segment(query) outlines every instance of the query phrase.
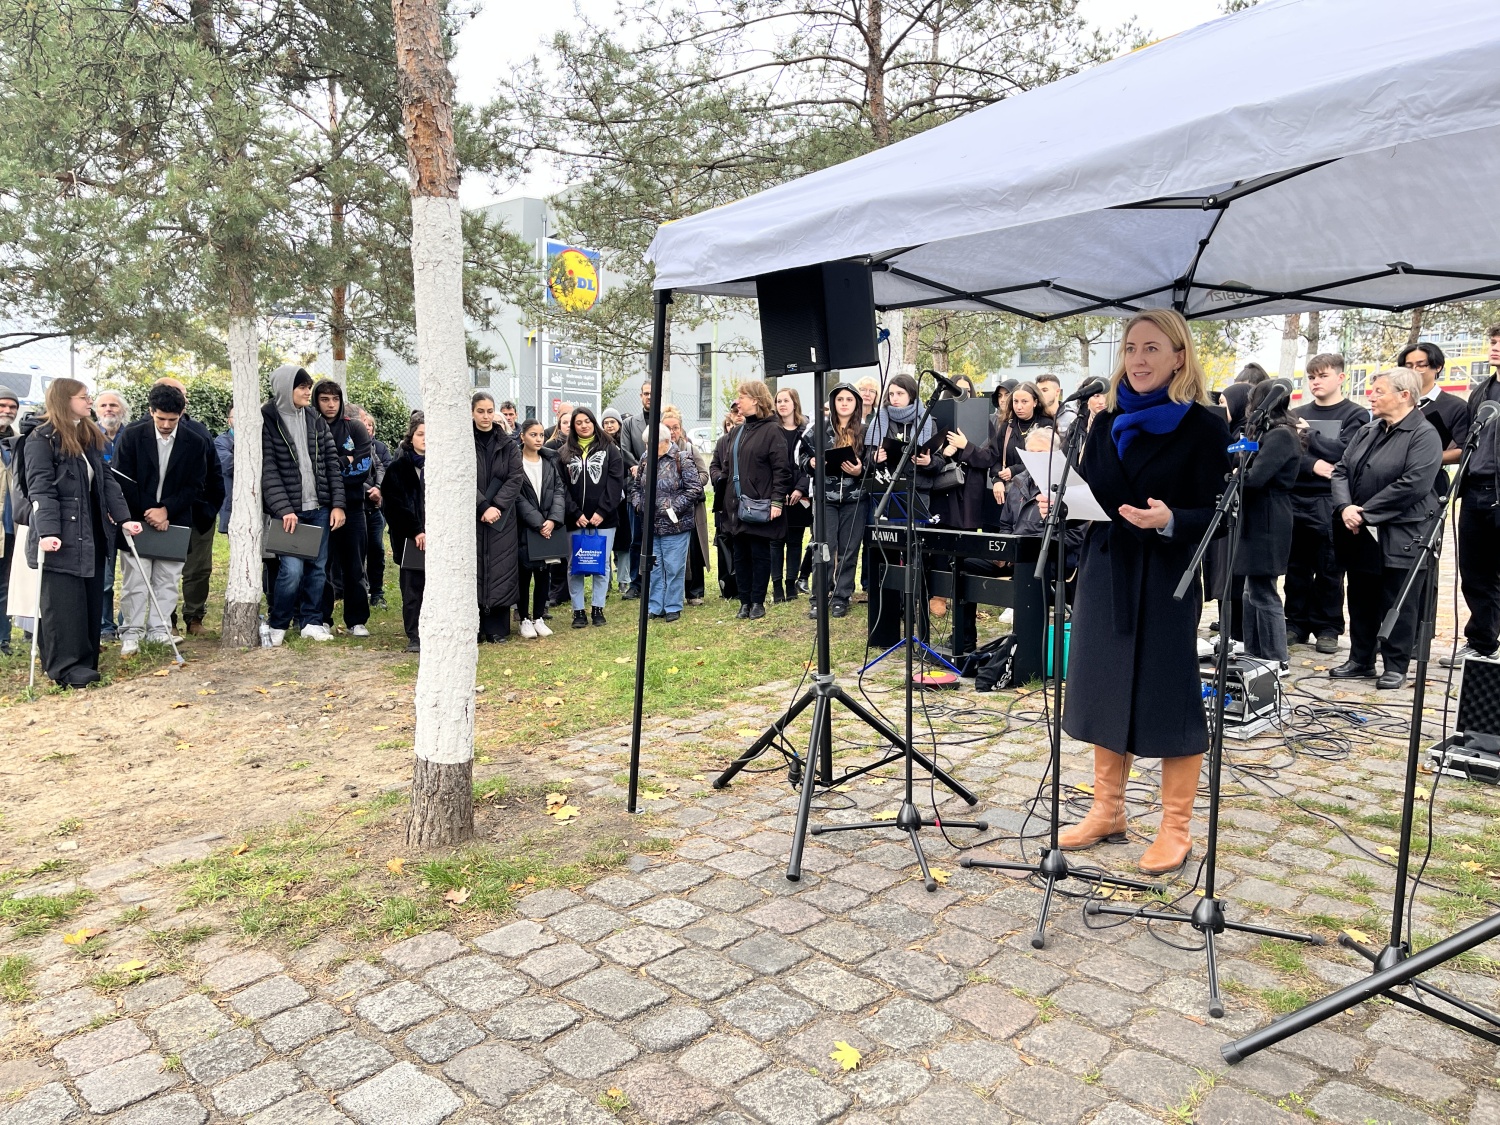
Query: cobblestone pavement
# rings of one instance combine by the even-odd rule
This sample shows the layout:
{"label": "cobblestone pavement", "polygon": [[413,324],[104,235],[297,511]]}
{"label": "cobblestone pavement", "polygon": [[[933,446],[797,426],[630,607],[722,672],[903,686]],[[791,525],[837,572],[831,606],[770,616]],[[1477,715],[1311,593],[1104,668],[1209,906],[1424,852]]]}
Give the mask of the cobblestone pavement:
{"label": "cobblestone pavement", "polygon": [[[606,1125],[610,1122],[965,1125],[990,1122],[1117,1125],[1156,1121],[1258,1125],[1312,1117],[1342,1123],[1500,1122],[1495,1048],[1387,1003],[1365,1005],[1231,1068],[1221,1061],[1219,1045],[1267,1022],[1279,996],[1325,992],[1361,975],[1361,962],[1334,947],[1310,950],[1228,933],[1218,943],[1229,1014],[1206,1019],[1205,963],[1190,930],[1131,922],[1096,930],[1073,898],[1056,905],[1045,950],[1030,948],[1039,891],[995,873],[964,869],[935,829],[923,837],[947,882],[932,894],[915,878],[911,849],[891,830],[811,837],[800,883],[783,878],[796,800],[783,770],[743,775],[722,792],[680,770],[659,773],[653,810],[675,853],[641,857],[585,887],[537,891],[472,940],[437,931],[374,950],[348,950],[331,936],[295,953],[245,946],[223,932],[192,948],[191,968],[107,998],[84,985],[82,967],[58,960],[36,979],[40,1000],[0,1012],[0,1032],[31,1046],[0,1067],[14,1100],[0,1110],[4,1125],[96,1120],[145,1125],[249,1120],[256,1125],[480,1125]],[[1221,889],[1233,918],[1285,926],[1367,925],[1378,943],[1392,874],[1377,851],[1394,837],[1356,816],[1391,808],[1403,765],[1394,745],[1332,761],[1272,749],[1230,752],[1285,794],[1348,804],[1348,834],[1293,807],[1238,771],[1226,809]],[[1013,833],[1042,773],[1042,732],[1035,726],[996,737],[994,717],[953,725],[969,736],[942,739],[943,754],[984,798],[977,811]],[[723,763],[745,739],[737,732],[775,712],[776,703],[653,725],[648,765],[672,747]],[[555,766],[579,800],[617,800],[624,749],[615,736],[563,745]],[[820,797],[815,823],[857,820],[896,807],[900,787],[891,776]],[[165,891],[144,860],[89,871],[82,882],[137,901]],[[1500,980],[1447,970],[1434,977],[1465,996],[1495,1004]],[[1439,832],[1483,831],[1489,820],[1439,799]],[[1127,873],[1139,843],[1089,852],[1089,860]],[[1086,779],[1084,747],[1068,744],[1068,780]],[[830,1056],[838,1043],[861,1051],[859,1066],[846,1071]],[[1418,903],[1418,927],[1437,929],[1435,894]],[[187,860],[220,843],[198,839],[177,845]],[[986,854],[1017,858],[1015,840],[995,844]]]}

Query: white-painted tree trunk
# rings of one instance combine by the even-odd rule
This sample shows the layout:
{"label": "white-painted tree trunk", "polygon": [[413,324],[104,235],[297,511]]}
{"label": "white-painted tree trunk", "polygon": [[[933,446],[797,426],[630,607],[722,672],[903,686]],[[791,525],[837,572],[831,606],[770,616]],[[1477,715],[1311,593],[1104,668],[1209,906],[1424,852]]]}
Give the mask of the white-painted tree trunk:
{"label": "white-painted tree trunk", "polygon": [[904,357],[905,352],[904,333],[904,310],[887,310],[883,317],[883,324],[889,331],[888,347],[890,355],[894,357]]}
{"label": "white-painted tree trunk", "polygon": [[[417,776],[461,773],[463,786],[470,785],[474,730],[474,684],[477,660],[475,469],[463,318],[461,207],[456,197],[412,196],[412,248],[419,385],[426,423],[427,455],[425,474],[427,550],[426,586],[420,618],[421,659],[415,692]],[[416,835],[417,810],[414,802],[412,835]],[[461,772],[444,769],[462,765]]]}
{"label": "white-painted tree trunk", "polygon": [[1298,354],[1301,337],[1300,331],[1301,317],[1299,313],[1285,315],[1282,337],[1278,376],[1290,379],[1295,379]]}
{"label": "white-painted tree trunk", "polygon": [[330,364],[330,377],[342,387],[347,389],[347,359],[331,359]]}
{"label": "white-painted tree trunk", "polygon": [[221,637],[224,647],[256,647],[260,645],[259,616],[262,592],[262,428],[257,329],[252,315],[231,315],[228,324],[228,343],[234,406],[234,476],[233,501],[229,530],[230,554]]}

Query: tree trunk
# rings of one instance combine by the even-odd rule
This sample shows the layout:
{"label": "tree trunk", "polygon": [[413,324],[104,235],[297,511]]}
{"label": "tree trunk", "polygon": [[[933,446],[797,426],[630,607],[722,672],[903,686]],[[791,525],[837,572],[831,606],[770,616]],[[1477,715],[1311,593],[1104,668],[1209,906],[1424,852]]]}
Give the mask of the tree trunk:
{"label": "tree trunk", "polygon": [[1300,337],[1301,313],[1286,314],[1284,321],[1279,368],[1277,374],[1281,377],[1291,379],[1295,374]]}
{"label": "tree trunk", "polygon": [[1412,310],[1409,330],[1406,342],[1406,346],[1414,345],[1419,342],[1424,320],[1424,307],[1419,307]]}
{"label": "tree trunk", "polygon": [[946,375],[950,373],[950,339],[951,317],[946,313],[937,317],[931,351],[932,368]]}
{"label": "tree trunk", "polygon": [[904,335],[901,363],[899,369],[901,374],[915,375],[920,351],[920,337],[924,318],[920,312],[914,312],[906,324],[907,331]]}
{"label": "tree trunk", "polygon": [[252,284],[242,268],[230,265],[228,341],[234,408],[234,482],[229,530],[230,552],[220,644],[228,649],[260,646],[259,615],[262,592],[262,426],[258,350]]}
{"label": "tree trunk", "polygon": [[883,38],[883,0],[869,0],[865,32],[867,53],[866,80],[866,104],[874,142],[877,147],[883,147],[892,142],[885,87],[885,64]]}
{"label": "tree trunk", "polygon": [[[348,335],[347,304],[348,286],[341,279],[333,286],[329,321],[332,377],[341,387],[347,387],[347,339]],[[330,228],[330,244],[336,269],[341,273],[347,269],[345,226],[346,205],[343,196],[335,195],[331,205]],[[340,146],[339,136],[340,124],[337,79],[331,77],[327,80],[329,112],[329,138],[336,151]]]}
{"label": "tree trunk", "polygon": [[1305,334],[1307,342],[1307,355],[1311,357],[1320,353],[1320,311],[1311,311],[1308,315],[1307,330]]}
{"label": "tree trunk", "polygon": [[477,645],[475,467],[469,403],[462,287],[463,246],[452,116],[454,82],[443,53],[439,0],[393,0],[398,70],[412,189],[412,256],[419,383],[429,440],[425,476],[428,569],[420,621],[421,657],[416,689],[415,763],[407,843],[419,848],[454,844],[473,838],[472,766]]}

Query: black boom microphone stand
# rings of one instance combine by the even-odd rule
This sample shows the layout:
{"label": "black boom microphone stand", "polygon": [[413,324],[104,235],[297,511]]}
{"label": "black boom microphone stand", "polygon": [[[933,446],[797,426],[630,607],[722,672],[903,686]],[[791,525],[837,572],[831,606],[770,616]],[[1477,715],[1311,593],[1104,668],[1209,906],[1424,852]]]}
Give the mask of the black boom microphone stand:
{"label": "black boom microphone stand", "polygon": [[[1203,936],[1209,982],[1208,1014],[1215,1019],[1224,1015],[1216,961],[1215,936],[1227,930],[1316,945],[1326,944],[1321,937],[1226,919],[1223,902],[1216,896],[1216,871],[1227,683],[1232,646],[1227,627],[1220,634],[1217,653],[1210,752],[1208,832],[1202,869],[1204,884],[1202,896],[1190,914],[1175,910],[1134,909],[1090,900],[1085,909],[1088,914],[1126,915],[1151,921],[1186,922]],[[1197,582],[1201,562],[1221,523],[1228,521],[1227,546],[1220,592],[1220,605],[1229,606],[1234,561],[1239,537],[1244,479],[1259,444],[1244,437],[1228,448],[1238,459],[1207,528],[1172,597],[1180,602]],[[1250,422],[1250,432],[1256,432],[1287,394],[1272,394]]]}
{"label": "black boom microphone stand", "polygon": [[[1056,543],[1055,575],[1053,584],[1052,633],[1053,706],[1049,724],[1051,789],[1050,794],[1049,843],[1035,863],[978,859],[965,855],[959,861],[962,867],[1017,871],[1044,879],[1044,894],[1031,944],[1034,949],[1045,948],[1047,921],[1057,884],[1072,877],[1092,884],[1143,891],[1159,891],[1157,884],[1103,874],[1097,868],[1073,866],[1059,845],[1061,806],[1061,757],[1064,666],[1066,651],[1066,594],[1065,491],[1074,458],[1081,453],[1081,439],[1087,428],[1081,417],[1069,429],[1064,444],[1064,465],[1059,479],[1053,487],[1035,572],[1036,579],[1045,581],[1049,546]],[[1073,398],[1083,400],[1095,393],[1088,384],[1095,383],[1107,390],[1101,379],[1089,380]]]}
{"label": "black boom microphone stand", "polygon": [[[904,792],[902,804],[895,820],[817,826],[811,830],[813,835],[837,832],[895,828],[905,832],[914,851],[927,891],[936,892],[937,883],[931,872],[920,838],[920,829],[928,827],[961,828],[986,831],[989,825],[983,821],[944,821],[937,817],[923,817],[914,802],[914,768],[918,761],[971,806],[978,802],[975,798],[916,751],[914,737],[913,652],[917,643],[916,586],[919,558],[915,532],[915,477],[911,474],[906,508],[903,580],[903,602],[905,618],[905,693]],[[917,449],[922,428],[930,416],[933,399],[929,400],[926,409],[917,417],[890,482],[874,514],[876,522],[881,518],[896,486],[906,472]],[[799,829],[806,824],[806,813],[811,803],[809,788],[805,782],[802,806],[799,812]],[[820,455],[818,467],[821,472],[823,463]],[[820,621],[824,618],[820,602]]]}
{"label": "black boom microphone stand", "polygon": [[[909,695],[906,738],[838,686],[832,672],[828,609],[830,552],[826,514],[826,435],[820,413],[814,420],[813,556],[817,670],[811,687],[760,735],[712,784],[715,789],[726,788],[739,771],[771,747],[780,751],[789,763],[789,781],[802,787],[786,877],[793,882],[800,880],[803,853],[815,787],[833,787],[832,704],[837,701],[891,745],[896,751],[870,764],[844,772],[837,780],[839,784],[904,758],[908,770],[907,804],[911,796],[911,770],[913,759],[972,807],[978,798],[913,747]],[[814,708],[809,747],[804,758],[784,745],[784,731],[811,704]],[[814,398],[820,405],[825,397],[825,372],[814,371]],[[923,871],[930,881],[924,860]]]}
{"label": "black boom microphone stand", "polygon": [[[1221,1049],[1226,1060],[1232,1063],[1373,997],[1382,996],[1491,1042],[1500,1043],[1500,1017],[1419,979],[1419,974],[1438,966],[1500,933],[1500,913],[1414,956],[1407,935],[1407,898],[1411,842],[1422,739],[1421,718],[1425,701],[1426,678],[1437,607],[1437,575],[1447,511],[1462,482],[1484,426],[1500,413],[1500,407],[1486,402],[1472,424],[1452,486],[1440,502],[1438,517],[1420,546],[1419,554],[1379,632],[1378,637],[1388,640],[1406,603],[1421,582],[1419,617],[1415,640],[1416,672],[1408,739],[1399,846],[1388,941],[1378,953],[1342,932],[1338,943],[1370,961],[1375,971],[1369,976]],[[1424,993],[1470,1015],[1490,1027],[1476,1026],[1419,999]],[[1416,998],[1393,991],[1397,986],[1410,983]]]}

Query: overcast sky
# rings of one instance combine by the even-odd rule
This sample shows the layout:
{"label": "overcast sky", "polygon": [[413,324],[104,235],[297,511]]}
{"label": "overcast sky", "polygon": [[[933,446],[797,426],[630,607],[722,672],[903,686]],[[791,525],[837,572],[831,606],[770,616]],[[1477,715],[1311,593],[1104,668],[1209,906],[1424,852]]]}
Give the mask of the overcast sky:
{"label": "overcast sky", "polygon": [[[575,7],[600,22],[608,22],[615,8],[614,0],[576,0],[576,4],[513,0],[487,0],[484,10],[461,31],[454,65],[460,97],[469,102],[487,101],[501,76],[534,52],[546,37],[575,21]],[[1171,35],[1221,15],[1221,0],[1080,0],[1080,13],[1093,24],[1113,26],[1133,17],[1152,39]],[[545,169],[537,169],[522,185],[507,194],[547,194],[561,187]],[[486,183],[471,182],[463,185],[463,202],[469,206],[484,205],[496,196]]]}

